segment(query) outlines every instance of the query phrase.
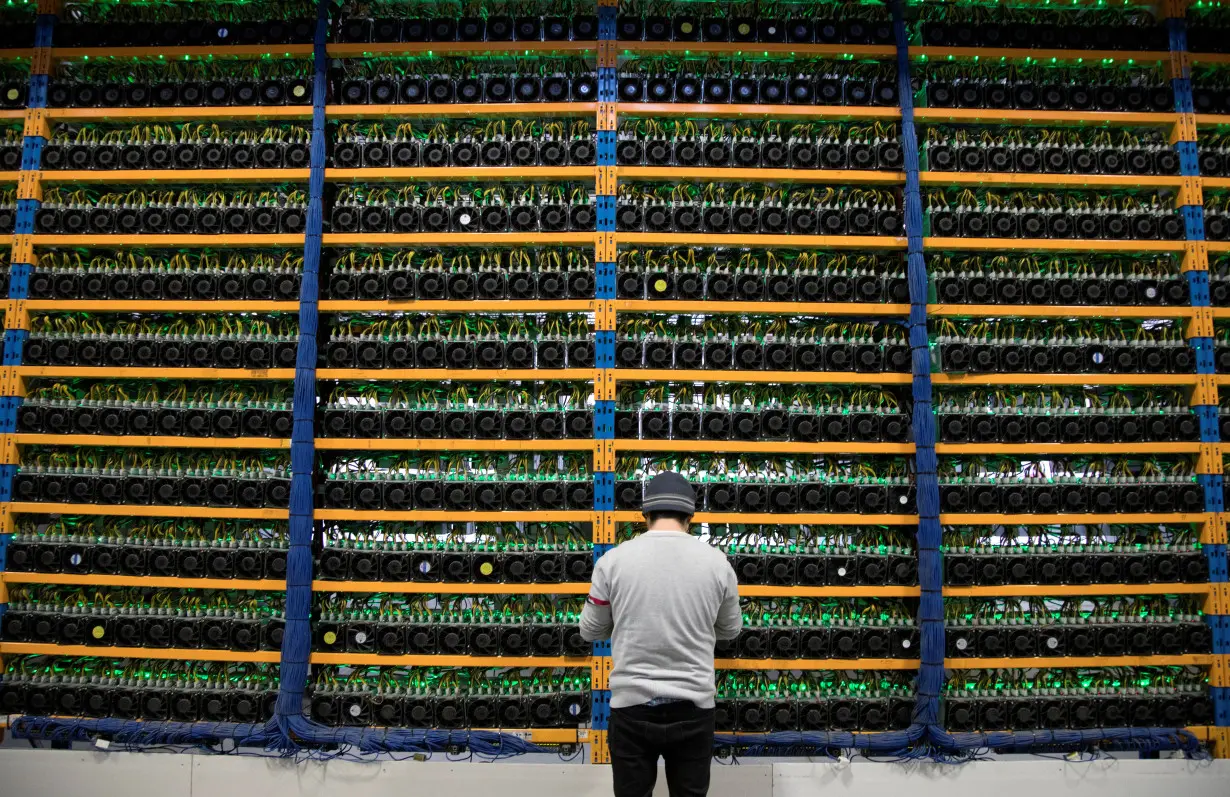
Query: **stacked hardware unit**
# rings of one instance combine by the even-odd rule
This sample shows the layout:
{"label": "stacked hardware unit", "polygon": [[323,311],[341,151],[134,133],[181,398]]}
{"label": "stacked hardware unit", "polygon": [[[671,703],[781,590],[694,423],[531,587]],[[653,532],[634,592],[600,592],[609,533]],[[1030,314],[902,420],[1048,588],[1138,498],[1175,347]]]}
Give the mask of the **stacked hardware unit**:
{"label": "stacked hardware unit", "polygon": [[693,531],[726,556],[738,580],[745,630],[716,647],[717,757],[865,752],[959,758],[973,750],[1228,749],[1226,564],[1219,375],[1230,370],[1227,151],[1221,134],[1230,83],[1218,57],[1230,18],[1211,4],[920,2],[535,2],[211,3],[11,5],[1,12],[0,141],[0,278],[8,288],[0,398],[1,708],[22,738],[108,738],[126,745],[236,742],[246,747],[501,755],[589,748],[591,762],[609,762],[610,645],[581,640],[576,622],[600,557],[637,533],[645,481],[665,469],[687,474],[698,492]]}

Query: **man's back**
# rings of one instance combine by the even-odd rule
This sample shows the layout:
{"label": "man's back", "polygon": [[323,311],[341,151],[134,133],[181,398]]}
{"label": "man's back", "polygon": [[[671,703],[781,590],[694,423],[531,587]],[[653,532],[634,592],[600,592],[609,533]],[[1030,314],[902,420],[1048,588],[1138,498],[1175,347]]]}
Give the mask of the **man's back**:
{"label": "man's back", "polygon": [[613,641],[612,708],[640,705],[659,698],[686,700],[701,708],[712,708],[715,700],[713,653],[716,639],[733,639],[741,629],[737,580],[724,555],[698,539],[679,531],[647,531],[632,541],[625,542],[600,559],[594,573],[590,595],[591,610],[582,617],[581,632],[588,640],[610,637]]}

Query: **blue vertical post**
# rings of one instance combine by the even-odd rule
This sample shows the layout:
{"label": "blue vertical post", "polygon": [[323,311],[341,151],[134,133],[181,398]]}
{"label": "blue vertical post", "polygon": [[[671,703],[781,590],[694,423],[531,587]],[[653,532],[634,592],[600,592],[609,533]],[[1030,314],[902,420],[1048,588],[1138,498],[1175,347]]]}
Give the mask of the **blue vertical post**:
{"label": "blue vertical post", "polygon": [[314,528],[314,424],[317,392],[316,377],[318,327],[319,269],[322,247],[325,152],[325,105],[327,93],[327,60],[328,0],[318,0],[317,23],[314,40],[313,110],[310,153],[309,198],[304,247],[304,264],[299,311],[299,335],[293,394],[293,428],[290,448],[292,476],[289,515],[289,543],[286,592],[286,627],[281,652],[279,688],[275,717],[283,733],[288,735],[295,724],[303,720],[303,701],[311,652],[312,548]]}
{"label": "blue vertical post", "polygon": [[933,726],[938,724],[938,701],[944,678],[944,637],[938,482],[927,316],[927,277],[923,246],[923,223],[919,176],[919,145],[915,127],[907,33],[901,0],[892,0],[891,7],[897,52],[898,86],[902,117],[901,137],[906,179],[903,197],[907,246],[907,274],[910,304],[908,329],[912,358],[913,425],[915,446],[915,473],[919,521],[916,544],[919,560],[920,604],[918,618],[921,642],[917,700],[913,720],[916,725]]}
{"label": "blue vertical post", "polygon": [[[595,259],[595,299],[600,300],[615,300],[616,266],[613,255],[610,260]],[[615,435],[615,400],[595,400],[594,417],[594,441],[614,439]],[[594,508],[597,512],[614,512],[615,473],[595,471]],[[615,368],[615,333],[613,329],[595,331],[595,369],[607,370]],[[591,689],[591,708],[590,725],[593,730],[605,731],[608,727],[610,707],[610,689]],[[596,164],[599,170],[616,166],[615,147],[615,130],[596,130]],[[615,66],[598,61],[598,103],[615,103],[617,99],[617,79]],[[599,234],[615,232],[615,197],[613,189],[611,195],[596,195],[596,229]],[[613,5],[598,5],[598,41],[615,41],[617,7]],[[593,643],[592,655],[596,657],[611,657],[611,645],[609,639]],[[592,547],[595,564],[614,545],[597,543]]]}

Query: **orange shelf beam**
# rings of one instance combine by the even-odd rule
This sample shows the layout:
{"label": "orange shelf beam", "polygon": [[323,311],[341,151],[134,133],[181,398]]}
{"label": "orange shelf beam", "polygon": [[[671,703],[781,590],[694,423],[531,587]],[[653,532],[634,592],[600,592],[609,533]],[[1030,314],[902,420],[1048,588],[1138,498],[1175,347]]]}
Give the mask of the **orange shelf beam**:
{"label": "orange shelf beam", "polygon": [[583,312],[593,312],[596,308],[596,300],[587,299],[567,300],[478,300],[470,301],[448,300],[323,300],[319,302],[319,311],[323,313],[342,312],[353,313],[415,312],[466,313],[504,313]]}
{"label": "orange shelf beam", "polygon": [[1096,318],[1188,318],[1194,315],[1193,307],[1175,306],[1091,306],[1041,305],[985,305],[963,304],[929,304],[927,310],[929,316],[972,318],[976,317],[1073,318],[1089,317]]}
{"label": "orange shelf beam", "polygon": [[592,522],[594,515],[591,510],[497,511],[488,512],[476,511],[414,510],[403,511],[378,510],[315,509],[315,518],[323,520],[404,521],[438,522]]}
{"label": "orange shelf beam", "polygon": [[329,168],[325,170],[325,182],[362,181],[396,181],[403,182],[426,181],[455,181],[462,178],[468,181],[522,180],[594,180],[595,168],[591,166],[546,167],[542,166],[509,167],[429,168],[365,168],[351,169]]}
{"label": "orange shelf beam", "polygon": [[0,574],[0,582],[11,584],[24,583],[99,586],[165,588],[178,589],[208,589],[282,591],[286,588],[285,580],[267,579],[223,579],[112,575],[102,574],[51,574],[6,571]]}
{"label": "orange shelf beam", "polygon": [[669,451],[731,453],[789,453],[812,454],[855,454],[906,455],[915,453],[915,445],[910,443],[806,442],[778,441],[699,440],[615,439],[616,451],[647,451],[662,452]]}
{"label": "orange shelf beam", "polygon": [[[17,171],[0,171],[0,183],[14,183],[18,181],[21,172]],[[11,235],[7,235],[4,237],[11,237]]]}
{"label": "orange shelf beam", "polygon": [[238,369],[127,367],[43,366],[16,366],[17,375],[26,378],[98,378],[121,379],[195,379],[220,380],[224,379],[245,380],[294,380],[294,369]]}
{"label": "orange shelf beam", "polygon": [[1189,523],[1194,524],[1207,522],[1209,515],[1202,513],[1133,513],[1111,514],[1003,514],[953,513],[940,515],[940,523],[946,525],[1003,525],[1010,526],[1043,525],[1135,524]]}
{"label": "orange shelf beam", "polygon": [[693,104],[673,103],[629,103],[621,102],[616,105],[617,113],[622,116],[659,118],[684,116],[705,119],[728,118],[764,118],[790,120],[799,119],[828,120],[899,120],[902,116],[897,106],[836,106],[788,105]]}
{"label": "orange shelf beam", "polygon": [[84,183],[103,184],[173,183],[179,184],[218,183],[266,183],[307,182],[310,174],[309,169],[225,169],[169,170],[140,169],[134,170],[47,170],[40,172],[40,181],[45,184],[56,183],[80,184]]}
{"label": "orange shelf beam", "polygon": [[199,300],[172,301],[166,300],[74,300],[52,299],[25,299],[25,307],[29,311],[78,312],[92,312],[96,313],[121,312],[246,313],[297,313],[299,305],[297,301],[281,301],[243,300],[239,301]]}
{"label": "orange shelf beam", "polygon": [[169,660],[269,663],[277,663],[280,659],[280,651],[255,651],[245,652],[229,650],[198,649],[137,648],[101,646],[63,645],[0,642],[0,654],[122,658]]}
{"label": "orange shelf beam", "polygon": [[593,369],[560,369],[556,370],[510,369],[493,370],[467,369],[325,369],[316,370],[317,380],[362,381],[430,381],[434,380],[485,381],[593,381],[595,373]]}
{"label": "orange shelf beam", "polygon": [[813,183],[836,184],[904,184],[905,174],[900,172],[865,170],[851,170],[744,168],[659,167],[651,166],[619,166],[616,171],[620,182],[658,181],[757,182]]}
{"label": "orange shelf beam", "polygon": [[917,670],[920,662],[916,659],[868,659],[768,659],[764,660],[750,659],[715,659],[715,669],[720,670],[831,670],[835,671],[854,670]]}
{"label": "orange shelf beam", "polygon": [[452,583],[430,582],[376,582],[313,580],[312,591],[330,593],[381,593],[386,592],[424,594],[492,594],[501,595],[524,594],[587,594],[590,588],[590,582],[532,583]]}
{"label": "orange shelf beam", "polygon": [[[560,103],[528,102],[516,103],[370,105],[350,105],[342,104],[325,106],[327,117],[331,119],[351,119],[384,118],[392,120],[400,118],[475,118],[498,117],[595,117],[598,103]],[[455,178],[463,178],[464,170],[457,170]]]}
{"label": "orange shelf beam", "polygon": [[909,313],[909,304],[887,303],[857,303],[767,302],[660,300],[645,300],[617,299],[613,302],[617,311],[652,313],[722,314],[789,315],[860,316],[903,316]]}
{"label": "orange shelf beam", "polygon": [[589,667],[592,656],[565,657],[530,656],[516,657],[451,655],[385,655],[373,654],[312,652],[310,659],[312,664],[365,665],[452,667]]}
{"label": "orange shelf beam", "polygon": [[71,434],[72,435],[19,433],[12,436],[17,445],[74,446],[99,446],[141,448],[222,449],[290,449],[290,440],[282,438],[202,438],[169,436],[105,435]]}
{"label": "orange shelf beam", "polygon": [[[877,525],[912,525],[918,523],[918,516],[914,514],[878,514],[834,513],[782,513],[778,514],[758,513],[726,513],[701,511],[695,514],[693,520],[698,523],[722,524],[769,525],[841,525],[845,524],[852,525],[866,524]],[[643,522],[643,514],[638,510],[617,510],[613,512],[615,522]]]}
{"label": "orange shelf beam", "polygon": [[535,440],[431,439],[421,438],[395,439],[316,438],[315,445],[316,450],[410,451],[445,451],[450,450],[483,451],[594,451],[596,441],[591,438],[579,439]]}
{"label": "orange shelf beam", "polygon": [[948,586],[943,587],[943,595],[950,597],[1048,597],[1081,596],[1168,595],[1191,594],[1207,594],[1210,590],[1210,584],[1139,584],[1045,585],[1027,584],[1029,585],[975,586],[964,587]]}
{"label": "orange shelf beam", "polygon": [[289,247],[302,246],[304,238],[303,234],[264,234],[218,235],[195,234],[175,235],[56,235],[32,235],[32,242],[35,247],[68,246],[91,247],[139,246],[144,247],[190,248],[205,247],[223,248],[244,247]]}
{"label": "orange shelf beam", "polygon": [[944,665],[946,669],[994,669],[1091,668],[1169,666],[1211,666],[1213,655],[1192,654],[1173,656],[1070,657],[994,658],[945,658]]}
{"label": "orange shelf beam", "polygon": [[[530,232],[524,233],[506,232],[502,233],[324,233],[321,240],[325,246],[372,246],[415,245],[472,246],[568,245],[591,245],[595,243],[596,232]],[[460,174],[455,179],[465,179]]]}
{"label": "orange shelf beam", "polygon": [[1198,454],[1202,445],[1198,442],[1165,443],[1153,442],[1132,443],[1079,443],[1075,444],[1045,443],[1016,444],[996,443],[936,443],[935,448],[937,453],[960,455],[1000,454],[1021,455],[1035,454],[1042,455],[1119,454]]}
{"label": "orange shelf beam", "polygon": [[615,232],[616,239],[619,244],[678,246],[694,246],[702,244],[707,246],[760,247],[799,249],[807,248],[826,249],[905,249],[907,239],[890,236],[829,236],[745,234]]}
{"label": "orange shelf beam", "polygon": [[791,383],[808,384],[910,384],[913,376],[903,373],[804,372],[745,371],[648,369],[615,369],[616,381],[640,382],[658,381],[709,383],[719,382],[787,384]]}
{"label": "orange shelf beam", "polygon": [[312,105],[290,106],[242,106],[204,107],[70,108],[49,108],[45,111],[47,119],[52,121],[125,122],[166,121],[201,121],[274,120],[311,119],[313,112]]}
{"label": "orange shelf beam", "polygon": [[206,507],[117,504],[113,505],[72,504],[30,502],[14,502],[8,505],[13,514],[32,514],[110,516],[173,517],[214,518],[266,520],[286,520],[289,516],[288,510],[271,508]]}

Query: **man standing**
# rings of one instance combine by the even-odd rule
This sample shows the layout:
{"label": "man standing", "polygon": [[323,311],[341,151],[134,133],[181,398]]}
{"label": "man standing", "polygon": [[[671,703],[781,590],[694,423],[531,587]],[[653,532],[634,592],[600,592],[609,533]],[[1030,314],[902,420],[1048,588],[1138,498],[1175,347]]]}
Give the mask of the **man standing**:
{"label": "man standing", "polygon": [[648,529],[637,538],[621,544],[598,561],[579,627],[585,640],[612,639],[611,710],[608,735],[616,797],[649,797],[654,788],[659,755],[665,760],[665,773],[671,797],[706,797],[713,749],[715,692],[714,652],[716,640],[736,638],[742,626],[736,575],[722,553],[687,533],[696,505],[694,489],[682,475],[667,472],[657,475],[647,484],[642,509]]}

